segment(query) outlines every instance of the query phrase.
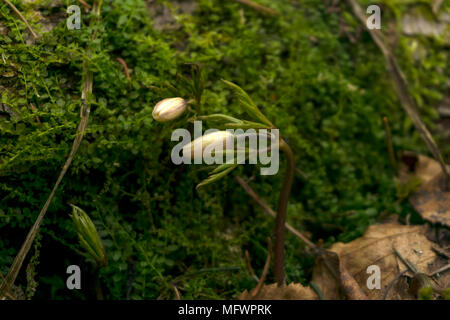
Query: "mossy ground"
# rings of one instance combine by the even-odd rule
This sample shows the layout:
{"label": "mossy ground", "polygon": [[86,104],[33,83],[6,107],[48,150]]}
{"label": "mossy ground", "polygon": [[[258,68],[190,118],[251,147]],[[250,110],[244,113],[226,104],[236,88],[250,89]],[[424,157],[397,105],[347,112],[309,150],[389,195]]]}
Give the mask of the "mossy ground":
{"label": "mossy ground", "polygon": [[[0,79],[1,101],[9,110],[0,115],[0,271],[5,274],[42,205],[45,201],[70,150],[79,118],[81,74],[84,61],[94,73],[94,95],[89,126],[81,146],[51,205],[41,230],[39,259],[34,259],[37,287],[35,299],[93,298],[94,294],[90,287],[92,265],[79,252],[77,236],[69,216],[71,203],[83,208],[95,222],[107,251],[109,265],[100,272],[105,297],[109,299],[165,299],[173,297],[172,283],[179,287],[183,298],[231,298],[256,284],[246,268],[244,253],[248,249],[256,274],[261,272],[267,253],[266,238],[272,235],[274,221],[252,202],[231,176],[197,192],[194,186],[207,175],[201,166],[174,166],[170,160],[170,133],[182,123],[163,126],[153,121],[151,114],[154,104],[165,96],[161,90],[169,81],[177,87],[176,74],[189,62],[201,64],[206,89],[202,108],[205,113],[240,113],[229,91],[221,82],[222,78],[235,82],[246,90],[269,118],[280,128],[294,150],[297,168],[305,173],[296,175],[289,204],[288,221],[296,228],[327,245],[336,241],[349,241],[361,235],[368,225],[389,214],[411,215],[414,222],[421,221],[406,201],[398,204],[392,170],[386,148],[382,117],[389,117],[395,148],[426,153],[426,148],[400,106],[385,68],[383,58],[367,33],[362,31],[345,3],[337,5],[338,13],[330,11],[328,1],[261,0],[257,2],[279,11],[279,17],[267,16],[232,1],[168,1],[108,0],[104,2],[98,39],[90,45],[94,53],[89,59],[84,50],[90,38],[89,14],[82,12],[82,30],[67,30],[64,11],[72,1],[14,2],[42,37],[36,42],[31,41],[25,26],[5,3],[0,3]],[[398,36],[396,53],[426,123],[432,128],[437,115],[434,107],[448,88],[449,59],[441,40],[419,37],[414,39]],[[309,283],[313,259],[299,240],[288,233],[286,241],[286,271],[289,282]],[[252,178],[251,185],[268,204],[275,208],[284,166],[277,176],[260,176],[258,167],[247,165],[233,173]],[[77,263],[88,275],[83,278],[83,291],[66,290],[66,266]],[[385,0],[383,20],[395,22],[411,4],[394,5]],[[131,74],[131,85],[117,59],[125,59]],[[25,288],[28,284],[23,268],[17,283]],[[415,60],[417,46],[426,49],[426,55]],[[438,137],[446,160],[450,150]],[[179,6],[192,13],[178,11]]]}

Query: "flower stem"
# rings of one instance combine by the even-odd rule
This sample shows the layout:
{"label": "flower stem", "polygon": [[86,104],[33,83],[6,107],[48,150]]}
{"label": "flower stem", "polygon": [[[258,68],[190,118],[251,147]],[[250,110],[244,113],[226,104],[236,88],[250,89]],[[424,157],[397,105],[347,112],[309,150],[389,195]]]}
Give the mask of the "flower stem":
{"label": "flower stem", "polygon": [[276,217],[275,222],[275,234],[274,257],[274,268],[275,280],[279,287],[285,284],[284,256],[285,230],[286,215],[289,196],[293,181],[295,165],[294,156],[292,150],[286,142],[282,138],[280,141],[280,148],[284,153],[287,159],[285,176],[283,182],[282,189],[279,197]]}

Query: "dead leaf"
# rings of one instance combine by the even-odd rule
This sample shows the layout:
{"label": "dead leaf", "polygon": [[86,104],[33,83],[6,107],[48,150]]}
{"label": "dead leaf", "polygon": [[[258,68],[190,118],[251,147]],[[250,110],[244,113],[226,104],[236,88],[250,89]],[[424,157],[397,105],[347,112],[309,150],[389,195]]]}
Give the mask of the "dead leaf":
{"label": "dead leaf", "polygon": [[341,259],[339,265],[340,269],[340,273],[341,285],[347,296],[350,300],[368,300],[368,299],[367,295],[363,292],[361,288],[357,282],[353,277],[347,270],[343,264]]}
{"label": "dead leaf", "polygon": [[[407,151],[403,151],[399,153],[399,162],[398,177],[401,183],[405,183],[410,179],[411,175],[421,179],[424,184],[429,181],[442,172],[439,162],[432,158],[413,152]],[[449,169],[450,171],[450,166],[447,166]]]}
{"label": "dead leaf", "polygon": [[325,298],[334,300],[338,299],[363,300],[367,300],[368,298],[362,290],[359,285],[343,264],[338,255],[334,252],[325,250],[316,255],[316,263],[313,274],[313,280],[316,279],[314,275],[320,274],[325,279],[321,279],[323,283],[329,284],[325,286],[319,286],[324,297]]}
{"label": "dead leaf", "polygon": [[329,251],[325,251],[318,255],[317,255],[313,271],[313,275],[312,280],[320,289],[324,299],[331,300],[338,300],[345,299],[345,293],[340,285],[340,260],[338,255],[334,252]]}
{"label": "dead leaf", "polygon": [[[450,192],[444,190],[444,177],[439,162],[431,158],[412,152],[405,151],[400,154],[400,161],[398,173],[398,178],[401,183],[405,184],[411,181],[411,177],[416,177],[423,181],[420,187],[409,198],[410,202],[419,214],[425,219],[433,223],[440,223],[446,226],[450,226]],[[446,166],[448,167],[450,171],[450,166]]]}
{"label": "dead leaf", "polygon": [[448,227],[450,227],[450,192],[445,190],[444,186],[445,184],[445,178],[443,174],[440,174],[421,186],[419,190],[410,197],[410,202],[418,213],[425,219],[433,223],[439,223]]}
{"label": "dead leaf", "polygon": [[[446,260],[436,255],[432,248],[433,243],[425,237],[426,228],[422,226],[406,226],[395,223],[371,225],[362,237],[346,244],[342,243],[336,243],[329,249],[338,255],[342,264],[356,282],[363,293],[370,299],[382,299],[386,288],[396,275],[407,268],[394,253],[393,246],[406,259],[412,263],[422,272],[429,273],[446,264]],[[312,281],[320,288],[325,299],[344,299],[344,292],[340,283],[325,267],[315,264]],[[388,294],[387,299],[415,299],[414,295],[408,292],[409,288],[406,276],[402,276],[394,285]],[[368,289],[366,282],[370,275],[366,271],[370,265],[377,265],[381,272],[381,289]],[[437,281],[441,287],[447,287],[449,278],[448,272]],[[412,277],[412,273],[408,271],[407,276]]]}
{"label": "dead leaf", "polygon": [[291,283],[287,285],[279,287],[275,282],[275,284],[265,285],[261,288],[260,292],[253,297],[246,289],[238,298],[240,300],[318,300],[317,294],[309,287],[305,287],[298,283]]}

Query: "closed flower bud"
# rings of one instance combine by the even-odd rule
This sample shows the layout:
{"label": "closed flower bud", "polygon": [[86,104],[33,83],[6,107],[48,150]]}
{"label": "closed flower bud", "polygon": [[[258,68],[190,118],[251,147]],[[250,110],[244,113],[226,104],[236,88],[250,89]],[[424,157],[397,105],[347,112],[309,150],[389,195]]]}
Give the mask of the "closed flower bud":
{"label": "closed flower bud", "polygon": [[86,254],[92,258],[96,263],[98,267],[104,267],[107,263],[106,255],[105,250],[94,224],[87,214],[80,208],[72,205],[73,211],[71,217],[74,223],[80,242],[81,246],[86,250]]}
{"label": "closed flower bud", "polygon": [[217,151],[223,151],[227,149],[230,145],[234,138],[233,134],[227,131],[216,131],[200,137],[188,144],[183,147],[183,158],[201,158],[206,148],[210,150],[214,149]]}
{"label": "closed flower bud", "polygon": [[155,105],[152,115],[155,120],[159,122],[166,122],[177,118],[184,113],[187,107],[187,102],[183,99],[178,97],[176,98],[170,98],[164,99]]}

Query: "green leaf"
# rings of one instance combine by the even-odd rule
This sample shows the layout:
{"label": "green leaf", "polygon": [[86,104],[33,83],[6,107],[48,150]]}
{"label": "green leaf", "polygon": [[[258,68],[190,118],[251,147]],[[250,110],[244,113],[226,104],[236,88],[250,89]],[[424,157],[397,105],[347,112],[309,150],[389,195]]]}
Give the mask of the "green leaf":
{"label": "green leaf", "polygon": [[268,126],[273,128],[273,125],[264,115],[249,96],[242,88],[235,84],[229,81],[222,79],[222,80],[236,95],[240,104],[250,116],[254,117]]}
{"label": "green leaf", "polygon": [[231,166],[226,169],[218,173],[214,174],[210,176],[206,179],[204,180],[196,186],[196,189],[198,189],[204,186],[215,182],[226,176],[229,173],[235,168],[237,167],[237,164],[232,164]]}
{"label": "green leaf", "polygon": [[198,120],[215,121],[224,121],[231,122],[235,124],[239,124],[243,123],[243,121],[233,117],[222,114],[211,114],[213,115],[201,116],[197,117]]}

